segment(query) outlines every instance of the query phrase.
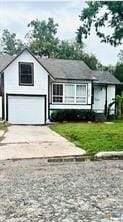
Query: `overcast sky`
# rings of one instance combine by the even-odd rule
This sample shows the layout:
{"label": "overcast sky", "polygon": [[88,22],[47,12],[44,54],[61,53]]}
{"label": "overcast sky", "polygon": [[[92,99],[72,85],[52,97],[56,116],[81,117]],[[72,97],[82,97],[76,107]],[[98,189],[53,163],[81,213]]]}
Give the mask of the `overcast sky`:
{"label": "overcast sky", "polygon": [[[53,0],[23,1],[17,1],[19,2],[9,0],[9,1],[0,1],[0,30],[8,28],[12,32],[16,32],[18,38],[23,38],[28,30],[27,25],[30,21],[37,18],[41,20],[44,19],[48,20],[48,17],[53,17],[55,22],[59,24],[57,36],[61,39],[71,40],[75,38],[75,33],[77,29],[81,23],[78,16],[80,15],[81,11],[86,4],[83,0],[59,0],[55,1]],[[121,46],[116,48],[108,44],[100,43],[100,39],[98,38],[93,30],[91,35],[88,39],[84,41],[86,45],[85,49],[87,52],[95,54],[99,60],[103,65],[116,64],[117,60],[118,60],[117,56],[119,52],[122,47]]]}

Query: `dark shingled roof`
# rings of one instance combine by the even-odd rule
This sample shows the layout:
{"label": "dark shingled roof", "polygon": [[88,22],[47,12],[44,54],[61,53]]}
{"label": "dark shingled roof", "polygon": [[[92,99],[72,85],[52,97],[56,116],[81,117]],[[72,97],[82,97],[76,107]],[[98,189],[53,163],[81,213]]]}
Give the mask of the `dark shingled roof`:
{"label": "dark shingled roof", "polygon": [[[95,83],[108,84],[120,84],[119,80],[116,79],[111,73],[104,71],[92,71],[83,61],[75,60],[56,59],[45,59],[37,57],[36,57],[40,64],[56,79],[60,79],[77,80],[94,80]],[[15,56],[4,55],[0,55],[0,72],[2,72],[12,61],[15,57]]]}
{"label": "dark shingled roof", "polygon": [[14,58],[14,56],[6,55],[0,55],[0,73]]}
{"label": "dark shingled roof", "polygon": [[120,84],[120,81],[119,80],[115,78],[116,77],[109,72],[107,71],[93,71],[93,76],[97,79],[93,82],[97,83],[106,84]]}
{"label": "dark shingled roof", "polygon": [[55,79],[72,79],[74,80],[79,79],[85,80],[83,79],[89,80],[93,79],[92,72],[89,68],[83,61],[75,60],[56,59],[46,59],[38,58],[38,59],[40,62],[45,68]]}

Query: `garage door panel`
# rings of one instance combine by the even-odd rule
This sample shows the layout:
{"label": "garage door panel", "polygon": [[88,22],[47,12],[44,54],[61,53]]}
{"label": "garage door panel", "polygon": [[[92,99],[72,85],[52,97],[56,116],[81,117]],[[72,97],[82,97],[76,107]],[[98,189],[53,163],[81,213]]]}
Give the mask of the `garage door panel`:
{"label": "garage door panel", "polygon": [[9,96],[8,99],[8,122],[14,124],[44,124],[45,122],[45,99],[44,97],[40,97],[22,96]]}

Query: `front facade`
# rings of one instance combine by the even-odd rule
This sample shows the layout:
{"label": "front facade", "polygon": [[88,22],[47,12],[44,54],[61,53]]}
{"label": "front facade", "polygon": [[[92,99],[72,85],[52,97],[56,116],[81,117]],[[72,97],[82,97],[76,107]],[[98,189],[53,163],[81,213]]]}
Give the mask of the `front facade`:
{"label": "front facade", "polygon": [[[50,60],[46,59],[44,60],[36,58],[28,49],[24,49],[17,57],[9,59],[9,62],[4,65],[1,61],[1,67],[0,81],[1,85],[0,108],[0,118],[12,124],[45,124],[49,121],[51,112],[54,110],[63,109],[92,109],[98,112],[105,112],[105,108],[110,104],[115,97],[115,89],[116,83],[97,83],[98,79],[94,77],[89,69],[84,65],[81,71],[82,64],[80,62],[64,60]],[[111,112],[115,112],[115,107],[113,107]],[[78,74],[75,75],[76,71]],[[88,73],[85,75],[86,71]]]}

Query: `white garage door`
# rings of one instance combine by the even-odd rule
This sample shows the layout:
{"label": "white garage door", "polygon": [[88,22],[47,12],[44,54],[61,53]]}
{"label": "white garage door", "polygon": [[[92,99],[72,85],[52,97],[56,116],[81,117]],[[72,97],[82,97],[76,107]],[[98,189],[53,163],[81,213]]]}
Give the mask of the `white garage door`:
{"label": "white garage door", "polygon": [[8,122],[14,124],[44,124],[45,122],[45,98],[43,97],[39,97],[33,96],[35,97],[27,96],[8,96]]}

